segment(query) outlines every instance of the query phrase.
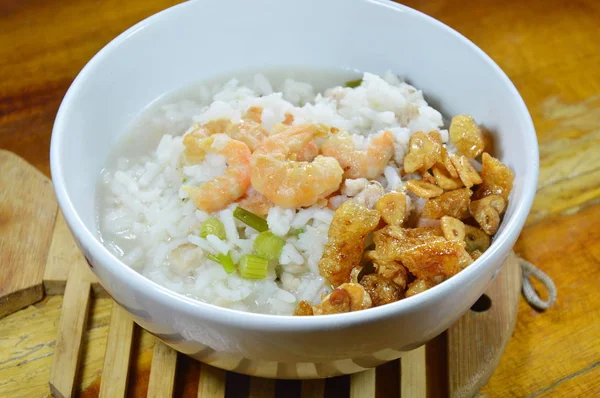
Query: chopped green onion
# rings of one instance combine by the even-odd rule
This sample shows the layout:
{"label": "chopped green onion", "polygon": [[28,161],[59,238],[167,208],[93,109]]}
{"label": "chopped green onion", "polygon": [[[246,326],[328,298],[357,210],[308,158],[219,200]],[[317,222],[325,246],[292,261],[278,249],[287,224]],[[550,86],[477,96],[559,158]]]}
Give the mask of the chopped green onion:
{"label": "chopped green onion", "polygon": [[303,228],[299,228],[295,229],[291,229],[289,233],[293,235],[297,236],[304,232],[305,232]]}
{"label": "chopped green onion", "polygon": [[226,232],[223,224],[218,218],[212,217],[205,221],[201,224],[199,233],[200,237],[205,238],[209,235],[214,235],[222,240],[226,239]]}
{"label": "chopped green onion", "polygon": [[238,207],[233,211],[233,216],[250,227],[260,232],[268,231],[268,226],[267,221],[263,218],[251,212],[240,207]]}
{"label": "chopped green onion", "polygon": [[235,265],[230,255],[228,253],[227,255],[223,254],[219,254],[218,257],[222,266],[228,274],[232,273],[235,269]]}
{"label": "chopped green onion", "polygon": [[229,274],[235,271],[235,265],[230,255],[229,254],[225,254],[219,253],[217,256],[210,254],[207,255],[207,258],[217,263],[221,264],[227,273]]}
{"label": "chopped green onion", "polygon": [[254,250],[258,255],[263,257],[269,260],[278,260],[281,254],[282,249],[285,244],[285,240],[275,235],[272,232],[266,231],[260,233],[256,238],[254,242]]}
{"label": "chopped green onion", "polygon": [[352,80],[345,83],[345,87],[354,88],[355,88],[361,85],[362,81],[362,77],[361,79]]}
{"label": "chopped green onion", "polygon": [[248,279],[264,279],[267,275],[268,259],[255,255],[250,254],[246,254],[241,257],[239,265],[239,272],[241,277]]}

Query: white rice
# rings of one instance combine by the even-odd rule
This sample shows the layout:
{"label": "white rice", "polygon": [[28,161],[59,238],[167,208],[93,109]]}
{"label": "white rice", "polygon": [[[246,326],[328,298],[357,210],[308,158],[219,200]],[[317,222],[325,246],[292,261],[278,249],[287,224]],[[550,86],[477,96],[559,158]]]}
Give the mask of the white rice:
{"label": "white rice", "polygon": [[[274,207],[268,212],[267,221],[270,231],[286,240],[278,264],[270,264],[267,278],[260,280],[246,280],[236,273],[227,274],[221,265],[209,259],[206,254],[229,253],[236,262],[242,255],[252,253],[256,232],[233,217],[234,204],[215,214],[209,215],[197,209],[181,187],[184,181],[186,185],[199,185],[222,174],[227,168],[225,157],[210,153],[202,164],[180,167],[180,157],[184,149],[181,132],[189,130],[193,123],[225,118],[237,122],[250,106],[263,106],[262,124],[267,129],[284,120],[286,112],[294,115],[294,123],[323,123],[346,130],[353,135],[358,147],[365,147],[373,136],[390,129],[395,140],[394,165],[390,164],[376,181],[358,180],[346,181],[340,195],[331,199],[330,206],[335,208],[348,198],[364,196],[365,203],[374,202],[365,195],[367,185],[377,191],[402,190],[403,184],[399,172],[411,134],[417,131],[439,130],[445,142],[449,134],[442,129],[442,114],[427,105],[421,92],[388,72],[383,77],[365,72],[362,84],[357,88],[334,87],[319,95],[311,84],[288,79],[278,88],[262,74],[254,75],[245,85],[234,78],[217,87],[202,86],[196,94],[200,101],[185,100],[163,106],[152,115],[152,125],[163,133],[153,152],[141,156],[119,157],[100,177],[99,229],[102,239],[118,258],[152,280],[182,294],[210,303],[240,310],[274,314],[292,314],[299,300],[307,300],[316,304],[331,290],[317,268],[323,252],[334,210],[317,206],[296,210]],[[212,235],[202,238],[198,235],[199,225],[210,216],[218,217],[225,227],[226,239]],[[218,136],[213,145],[223,145]]]}

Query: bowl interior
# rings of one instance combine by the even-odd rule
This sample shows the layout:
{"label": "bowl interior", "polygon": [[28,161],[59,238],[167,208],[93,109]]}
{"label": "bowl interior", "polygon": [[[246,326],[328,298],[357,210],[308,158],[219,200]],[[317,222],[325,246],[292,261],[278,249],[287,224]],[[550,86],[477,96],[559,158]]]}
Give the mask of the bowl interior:
{"label": "bowl interior", "polygon": [[406,78],[408,82],[423,90],[430,103],[446,115],[469,113],[496,134],[497,154],[516,174],[514,191],[502,229],[519,212],[519,230],[531,203],[537,176],[537,147],[531,119],[520,97],[508,79],[492,61],[463,37],[427,16],[387,1],[365,0],[349,2],[345,0],[327,0],[280,1],[258,0],[250,2],[205,0],[185,3],[153,16],[125,32],[101,51],[79,75],[65,98],[58,115],[52,139],[52,171],[63,209],[71,221],[77,215],[92,234],[96,236],[94,200],[97,180],[115,142],[141,110],[160,95],[190,83],[244,68],[253,69],[293,66],[298,67],[348,68],[379,73],[389,69]]}

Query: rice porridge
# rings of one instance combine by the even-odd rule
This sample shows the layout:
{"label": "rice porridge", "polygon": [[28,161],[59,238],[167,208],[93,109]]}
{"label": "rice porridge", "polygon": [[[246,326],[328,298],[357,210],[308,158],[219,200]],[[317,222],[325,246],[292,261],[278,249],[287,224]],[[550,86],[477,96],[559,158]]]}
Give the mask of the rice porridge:
{"label": "rice porridge", "polygon": [[488,246],[505,210],[512,185],[512,172],[489,154],[490,136],[467,115],[456,115],[447,131],[441,114],[426,103],[422,93],[389,71],[381,76],[345,70],[291,69],[236,74],[236,78],[205,81],[161,97],[144,110],[117,143],[97,186],[97,224],[102,243],[121,261],[160,285],[194,299],[237,310],[280,315],[317,315],[353,311],[393,302],[426,290],[470,265]]}

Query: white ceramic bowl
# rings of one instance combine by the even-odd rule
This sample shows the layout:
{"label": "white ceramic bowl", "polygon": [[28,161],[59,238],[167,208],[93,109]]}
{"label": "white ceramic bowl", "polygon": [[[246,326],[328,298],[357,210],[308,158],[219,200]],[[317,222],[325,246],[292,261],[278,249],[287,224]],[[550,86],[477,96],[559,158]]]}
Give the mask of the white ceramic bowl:
{"label": "white ceramic bowl", "polygon": [[[538,172],[538,152],[534,128],[526,107],[511,81],[487,55],[458,33],[430,17],[400,5],[382,0],[253,0],[206,0],[184,3],[154,15],[121,34],[97,54],[78,75],[63,100],[55,122],[51,146],[52,177],[61,209],[78,243],[106,291],[132,315],[137,323],[179,351],[218,367],[252,375],[287,378],[315,378],[355,372],[399,357],[402,351],[415,348],[444,331],[474,303],[500,269],[524,223],[534,196]],[[449,280],[421,294],[395,303],[359,312],[318,317],[282,317],[239,312],[195,301],[155,284],[119,261],[98,241],[95,225],[95,188],[101,170],[116,139],[142,108],[165,92],[198,80],[243,68],[255,69],[280,66],[341,67],[381,73],[390,68],[424,91],[432,104],[446,114],[469,113],[498,135],[498,155],[516,174],[514,191],[503,223],[491,248],[471,266]]]}

